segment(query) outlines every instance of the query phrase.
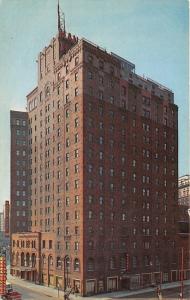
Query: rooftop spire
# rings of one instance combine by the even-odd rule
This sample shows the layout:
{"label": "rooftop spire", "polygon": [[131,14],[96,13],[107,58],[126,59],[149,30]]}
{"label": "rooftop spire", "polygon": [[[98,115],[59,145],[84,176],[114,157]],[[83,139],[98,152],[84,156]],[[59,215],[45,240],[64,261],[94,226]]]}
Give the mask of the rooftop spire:
{"label": "rooftop spire", "polygon": [[60,13],[59,4],[59,0],[58,1],[57,11],[58,17],[58,30],[59,32],[61,28],[60,19]]}
{"label": "rooftop spire", "polygon": [[57,9],[58,19],[58,31],[61,31],[66,32],[65,19],[65,15],[60,8],[59,4],[59,0],[58,1]]}

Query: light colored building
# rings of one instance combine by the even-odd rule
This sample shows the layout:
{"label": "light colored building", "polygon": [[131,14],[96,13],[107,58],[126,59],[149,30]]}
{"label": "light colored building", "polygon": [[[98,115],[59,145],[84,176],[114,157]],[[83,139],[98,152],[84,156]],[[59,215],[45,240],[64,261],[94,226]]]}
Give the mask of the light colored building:
{"label": "light colored building", "polygon": [[2,212],[0,212],[0,231],[3,232],[4,230],[4,213]]}
{"label": "light colored building", "polygon": [[178,183],[178,201],[179,205],[183,205],[188,206],[190,207],[190,175],[185,175],[180,177],[179,176]]}
{"label": "light colored building", "polygon": [[10,235],[10,225],[9,227],[10,223],[10,207],[9,202],[10,201],[6,200],[4,206],[4,231],[5,237],[7,237],[7,239]]}

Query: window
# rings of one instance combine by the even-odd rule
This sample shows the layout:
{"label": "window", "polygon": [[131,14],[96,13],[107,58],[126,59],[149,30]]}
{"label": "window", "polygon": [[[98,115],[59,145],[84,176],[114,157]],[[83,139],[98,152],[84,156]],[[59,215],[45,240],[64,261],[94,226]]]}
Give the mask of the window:
{"label": "window", "polygon": [[102,176],[103,174],[103,167],[101,165],[99,168],[99,175]]}
{"label": "window", "polygon": [[135,268],[137,267],[137,258],[138,257],[134,256],[132,258],[132,267]]}
{"label": "window", "polygon": [[76,113],[79,109],[79,104],[77,103],[75,103],[75,111]]}
{"label": "window", "polygon": [[76,72],[75,75],[75,81],[78,81],[78,72]]}
{"label": "window", "polygon": [[90,205],[93,201],[93,197],[94,196],[90,195],[88,197],[88,203],[90,203]]}
{"label": "window", "polygon": [[78,143],[79,140],[79,136],[77,132],[75,135],[75,143]]}
{"label": "window", "polygon": [[102,69],[104,68],[104,63],[101,59],[99,62],[99,68]]}
{"label": "window", "polygon": [[79,118],[75,118],[75,128],[79,126]]}
{"label": "window", "polygon": [[99,128],[102,129],[103,129],[104,125],[103,126],[103,122],[99,122]]}
{"label": "window", "polygon": [[103,152],[99,152],[99,159],[102,160],[103,158]]}
{"label": "window", "polygon": [[70,242],[66,242],[65,245],[66,250],[70,250]]}
{"label": "window", "polygon": [[99,144],[101,144],[102,146],[103,142],[103,137],[99,137]]}
{"label": "window", "polygon": [[66,109],[65,116],[66,114],[66,118],[69,118],[69,109]]}
{"label": "window", "polygon": [[88,118],[88,126],[91,127],[93,126],[93,119],[92,118]]}
{"label": "window", "polygon": [[79,211],[75,211],[75,220],[78,220],[79,218]]}
{"label": "window", "polygon": [[99,91],[99,99],[102,100],[103,100],[103,91]]}
{"label": "window", "polygon": [[88,141],[91,142],[93,141],[93,136],[90,132],[88,135]]}
{"label": "window", "polygon": [[149,249],[150,247],[150,242],[144,242],[144,249]]}
{"label": "window", "polygon": [[110,269],[115,269],[116,267],[116,261],[114,257],[112,257],[111,259],[110,257],[109,265]]}
{"label": "window", "polygon": [[44,250],[45,246],[45,242],[47,241],[43,240],[42,241],[42,247]]}
{"label": "window", "polygon": [[75,226],[75,234],[78,235],[79,233],[79,227],[77,226]]}
{"label": "window", "polygon": [[69,147],[70,143],[70,141],[68,137],[66,140],[66,147]]}
{"label": "window", "polygon": [[69,79],[67,79],[65,85],[66,83],[66,89],[69,88]]}
{"label": "window", "polygon": [[69,190],[69,182],[66,182],[65,185],[66,192],[67,191]]}
{"label": "window", "polygon": [[57,260],[56,265],[58,269],[61,269],[62,265],[61,258],[59,257],[57,257]]}
{"label": "window", "polygon": [[150,266],[150,260],[149,256],[144,256],[144,265],[146,266]]}
{"label": "window", "polygon": [[79,95],[79,91],[78,87],[76,88],[75,89],[75,96],[78,96]]}
{"label": "window", "polygon": [[110,96],[110,103],[113,104],[114,102],[114,97],[112,96]]}
{"label": "window", "polygon": [[123,165],[125,162],[125,157],[121,157],[121,161]]}
{"label": "window", "polygon": [[78,258],[75,258],[74,263],[74,271],[79,271],[80,269],[80,263]]}
{"label": "window", "polygon": [[88,71],[88,79],[93,79],[93,73],[90,71]]}
{"label": "window", "polygon": [[69,101],[69,94],[67,94],[65,100],[67,104]]}
{"label": "window", "polygon": [[69,206],[70,204],[70,198],[68,197],[66,197],[66,206]]}
{"label": "window", "polygon": [[70,231],[68,226],[66,226],[65,229],[65,234],[68,235],[69,235]]}
{"label": "window", "polygon": [[79,165],[77,164],[75,164],[75,173],[79,173]]}
{"label": "window", "polygon": [[126,219],[126,213],[122,213],[122,221],[125,221]]}
{"label": "window", "polygon": [[76,149],[74,151],[75,158],[79,157],[79,151],[80,150]]}
{"label": "window", "polygon": [[114,169],[110,169],[110,176],[114,176]]}
{"label": "window", "polygon": [[48,97],[50,94],[50,87],[48,85],[45,89],[45,97]]}
{"label": "window", "polygon": [[70,161],[69,160],[69,153],[66,153],[66,162]]}
{"label": "window", "polygon": [[115,216],[116,215],[112,212],[111,211],[110,217],[111,221],[113,221]]}
{"label": "window", "polygon": [[49,240],[49,249],[52,249],[53,245],[52,240]]}
{"label": "window", "polygon": [[59,127],[57,130],[57,136],[60,136],[61,135],[61,131]]}
{"label": "window", "polygon": [[93,167],[90,163],[88,166],[88,172],[91,173],[93,169]]}
{"label": "window", "polygon": [[110,190],[113,191],[114,189],[114,184],[112,183],[110,183]]}
{"label": "window", "polygon": [[93,56],[92,55],[88,55],[88,62],[91,63],[93,62]]}
{"label": "window", "polygon": [[122,171],[121,174],[122,177],[125,177],[126,174],[125,171]]}
{"label": "window", "polygon": [[77,241],[75,241],[74,245],[74,249],[75,251],[79,250],[79,242]]}
{"label": "window", "polygon": [[79,195],[75,195],[75,201],[74,199],[75,204],[79,203]]}
{"label": "window", "polygon": [[104,80],[103,76],[99,76],[99,83],[102,84],[103,84]]}
{"label": "window", "polygon": [[92,219],[93,215],[93,212],[90,210],[88,213],[88,218],[91,219]]}
{"label": "window", "polygon": [[75,66],[78,65],[79,61],[79,57],[77,56],[75,59]]}
{"label": "window", "polygon": [[93,258],[89,258],[87,262],[87,267],[88,271],[94,271],[94,259]]}
{"label": "window", "polygon": [[101,196],[100,195],[99,200],[100,205],[104,204],[103,203],[103,197]]}

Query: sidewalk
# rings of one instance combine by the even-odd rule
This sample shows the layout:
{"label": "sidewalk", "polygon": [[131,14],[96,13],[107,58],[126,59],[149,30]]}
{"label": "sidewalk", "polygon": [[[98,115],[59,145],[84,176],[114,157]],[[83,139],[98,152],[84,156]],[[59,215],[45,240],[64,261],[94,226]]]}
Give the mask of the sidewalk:
{"label": "sidewalk", "polygon": [[[39,285],[14,277],[10,275],[8,275],[8,281],[12,283],[14,288],[14,284],[22,286],[29,289],[44,294],[42,295],[47,295],[48,297],[52,297],[56,299],[63,299],[64,292],[61,289],[59,292],[59,298],[58,295],[58,291],[56,288]],[[107,293],[96,295],[90,297],[86,297],[76,296],[72,294],[69,296],[71,300],[85,300],[83,299],[90,300],[95,299],[108,300],[116,298],[122,298],[127,296],[131,296],[143,294],[147,292],[153,292],[155,291],[155,287],[150,287],[138,290],[126,291],[119,291]],[[171,282],[173,283],[168,283],[162,284],[162,290],[164,290],[170,288],[179,287],[181,283],[179,282]],[[190,280],[186,280],[188,281],[184,281],[184,285],[190,285]]]}

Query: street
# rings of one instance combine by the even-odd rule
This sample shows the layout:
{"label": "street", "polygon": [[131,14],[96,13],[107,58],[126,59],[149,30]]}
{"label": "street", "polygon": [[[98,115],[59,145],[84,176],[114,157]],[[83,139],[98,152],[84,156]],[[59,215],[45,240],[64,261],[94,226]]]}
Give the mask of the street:
{"label": "street", "polygon": [[[61,291],[60,294],[60,298],[54,297],[43,292],[43,290],[39,291],[37,287],[35,292],[34,286],[35,285],[31,284],[31,289],[29,284],[27,287],[24,287],[24,283],[23,281],[23,286],[16,284],[13,285],[14,289],[20,293],[22,294],[23,300],[42,300],[53,299],[51,300],[59,299],[63,299],[63,295]],[[158,299],[155,292],[145,292],[147,293],[143,293],[129,296],[121,297],[110,297],[108,298],[116,300],[121,299],[133,300],[135,299],[148,300],[146,299],[154,300]],[[162,300],[178,300],[179,291],[179,287],[175,288],[171,288],[163,290],[162,291]],[[190,299],[190,291],[189,286],[184,286],[184,296],[183,300],[187,300]],[[91,297],[95,300],[96,299],[100,299],[103,297],[100,295],[99,295]],[[83,299],[80,296],[79,299]]]}
{"label": "street", "polygon": [[[15,290],[22,294],[22,300],[45,300],[50,299],[54,300],[59,298],[55,298],[49,295],[45,295],[43,292],[39,292],[37,288],[37,291],[33,291],[35,290],[29,287],[24,287],[24,283],[23,281],[23,286],[15,284],[13,284],[13,286],[14,290]],[[60,294],[60,299],[63,299],[63,296],[62,298]],[[33,285],[32,286],[33,288]]]}
{"label": "street", "polygon": [[[162,300],[170,300],[168,299],[178,300],[179,291],[179,287],[175,288],[172,288],[166,289],[162,291]],[[133,300],[135,299],[148,300],[146,299],[155,300],[159,298],[156,296],[156,292],[150,292],[146,293],[141,293],[143,294],[122,297],[122,299]],[[189,286],[184,286],[184,296],[183,300],[187,300],[190,299],[190,290]],[[118,297],[117,299],[119,299]]]}

